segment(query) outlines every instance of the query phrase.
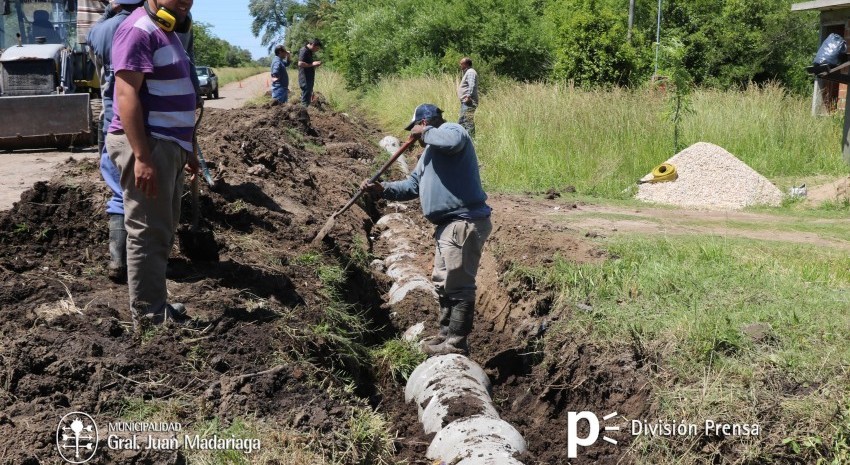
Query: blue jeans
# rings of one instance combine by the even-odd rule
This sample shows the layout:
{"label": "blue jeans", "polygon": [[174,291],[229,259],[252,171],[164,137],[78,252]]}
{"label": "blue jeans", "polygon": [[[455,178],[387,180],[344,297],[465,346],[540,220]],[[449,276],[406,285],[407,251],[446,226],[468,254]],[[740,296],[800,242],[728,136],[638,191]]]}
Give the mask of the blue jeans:
{"label": "blue jeans", "polygon": [[310,105],[312,99],[313,89],[314,83],[311,82],[303,84],[299,84],[302,92],[301,97],[301,102],[305,107]]}
{"label": "blue jeans", "polygon": [[[123,196],[123,192],[120,183],[120,170],[115,166],[108,153],[104,142],[100,163],[100,170],[103,178],[112,193],[111,197],[107,202],[107,206],[106,210],[107,214],[113,214],[124,215]],[[113,100],[108,98],[103,98],[103,108],[104,112],[103,119],[103,137],[105,142],[108,132],[108,127],[113,118]]]}
{"label": "blue jeans", "polygon": [[459,118],[458,123],[466,129],[470,136],[474,136],[475,131],[475,127],[474,116],[477,106],[468,105],[464,103],[461,103],[460,114]]}
{"label": "blue jeans", "polygon": [[271,90],[273,98],[278,101],[282,103],[286,103],[288,99],[289,91],[288,87],[278,86],[272,85]]}

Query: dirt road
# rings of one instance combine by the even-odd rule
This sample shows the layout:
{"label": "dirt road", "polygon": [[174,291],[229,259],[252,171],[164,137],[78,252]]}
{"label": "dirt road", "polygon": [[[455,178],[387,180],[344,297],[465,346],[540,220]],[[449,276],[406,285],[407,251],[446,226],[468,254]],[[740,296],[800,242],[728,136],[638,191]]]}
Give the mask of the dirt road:
{"label": "dirt road", "polygon": [[[11,152],[0,152],[0,211],[10,209],[14,202],[18,201],[22,192],[36,182],[50,180],[56,173],[58,168],[71,158],[75,160],[92,159],[98,159],[97,148],[88,148],[80,151],[46,150],[35,150]],[[265,92],[267,88],[266,82],[267,74],[260,74],[240,81],[229,84],[220,88],[220,98],[215,100],[205,100],[205,107],[210,108],[229,109],[241,107],[249,100]]]}

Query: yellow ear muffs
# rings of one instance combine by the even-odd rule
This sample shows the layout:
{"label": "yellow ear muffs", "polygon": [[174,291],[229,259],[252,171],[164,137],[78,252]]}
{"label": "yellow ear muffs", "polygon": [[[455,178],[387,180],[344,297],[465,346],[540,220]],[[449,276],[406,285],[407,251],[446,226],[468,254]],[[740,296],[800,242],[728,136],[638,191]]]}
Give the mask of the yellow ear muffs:
{"label": "yellow ear muffs", "polygon": [[155,12],[157,13],[152,12],[147,1],[144,1],[144,7],[149,17],[162,29],[166,32],[173,32],[177,24],[177,20],[173,13],[171,13],[166,7],[161,7]]}

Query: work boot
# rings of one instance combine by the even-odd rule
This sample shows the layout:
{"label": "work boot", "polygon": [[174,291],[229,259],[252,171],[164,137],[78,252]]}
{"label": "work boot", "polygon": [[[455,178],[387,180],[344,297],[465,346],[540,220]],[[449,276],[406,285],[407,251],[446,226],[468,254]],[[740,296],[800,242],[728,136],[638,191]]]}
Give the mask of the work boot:
{"label": "work boot", "polygon": [[164,304],[157,310],[152,310],[151,307],[144,308],[145,306],[141,305],[131,308],[131,313],[134,331],[137,332],[144,331],[153,326],[159,326],[169,324],[179,326],[185,326],[190,324],[191,318],[187,314],[184,304],[180,303]]}
{"label": "work boot", "polygon": [[108,278],[112,281],[118,284],[125,284],[127,280],[126,250],[127,233],[124,224],[124,215],[118,214],[109,214],[109,245],[110,261],[107,266]]}
{"label": "work boot", "polygon": [[457,354],[468,355],[469,353],[467,338],[472,328],[474,313],[474,302],[460,301],[455,300],[452,306],[447,336],[444,341],[438,344],[427,345],[423,346],[423,350],[427,355],[431,356],[451,354]]}
{"label": "work boot", "polygon": [[450,319],[453,300],[443,296],[439,296],[440,307],[440,311],[438,323],[439,323],[439,331],[437,335],[427,337],[422,340],[422,345],[433,345],[442,343],[446,338],[448,334],[448,330]]}

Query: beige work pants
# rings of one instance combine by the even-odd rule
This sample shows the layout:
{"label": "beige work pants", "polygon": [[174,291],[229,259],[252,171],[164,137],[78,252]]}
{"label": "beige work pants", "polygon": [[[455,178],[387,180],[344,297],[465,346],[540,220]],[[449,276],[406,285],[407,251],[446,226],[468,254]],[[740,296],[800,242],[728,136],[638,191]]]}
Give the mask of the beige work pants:
{"label": "beige work pants", "polygon": [[157,198],[148,198],[135,187],[134,165],[135,157],[125,134],[108,134],[106,141],[106,147],[111,158],[121,173],[120,182],[123,192],[127,246],[128,287],[131,307],[141,313],[158,312],[167,302],[166,277],[166,265],[180,217],[180,206],[183,189],[183,168],[186,163],[188,153],[175,142],[148,137],[157,178]]}
{"label": "beige work pants", "polygon": [[476,290],[476,277],[483,247],[492,230],[490,218],[476,220],[457,220],[437,227],[435,232],[436,248],[432,278],[434,284],[439,295],[453,299],[474,302]]}

